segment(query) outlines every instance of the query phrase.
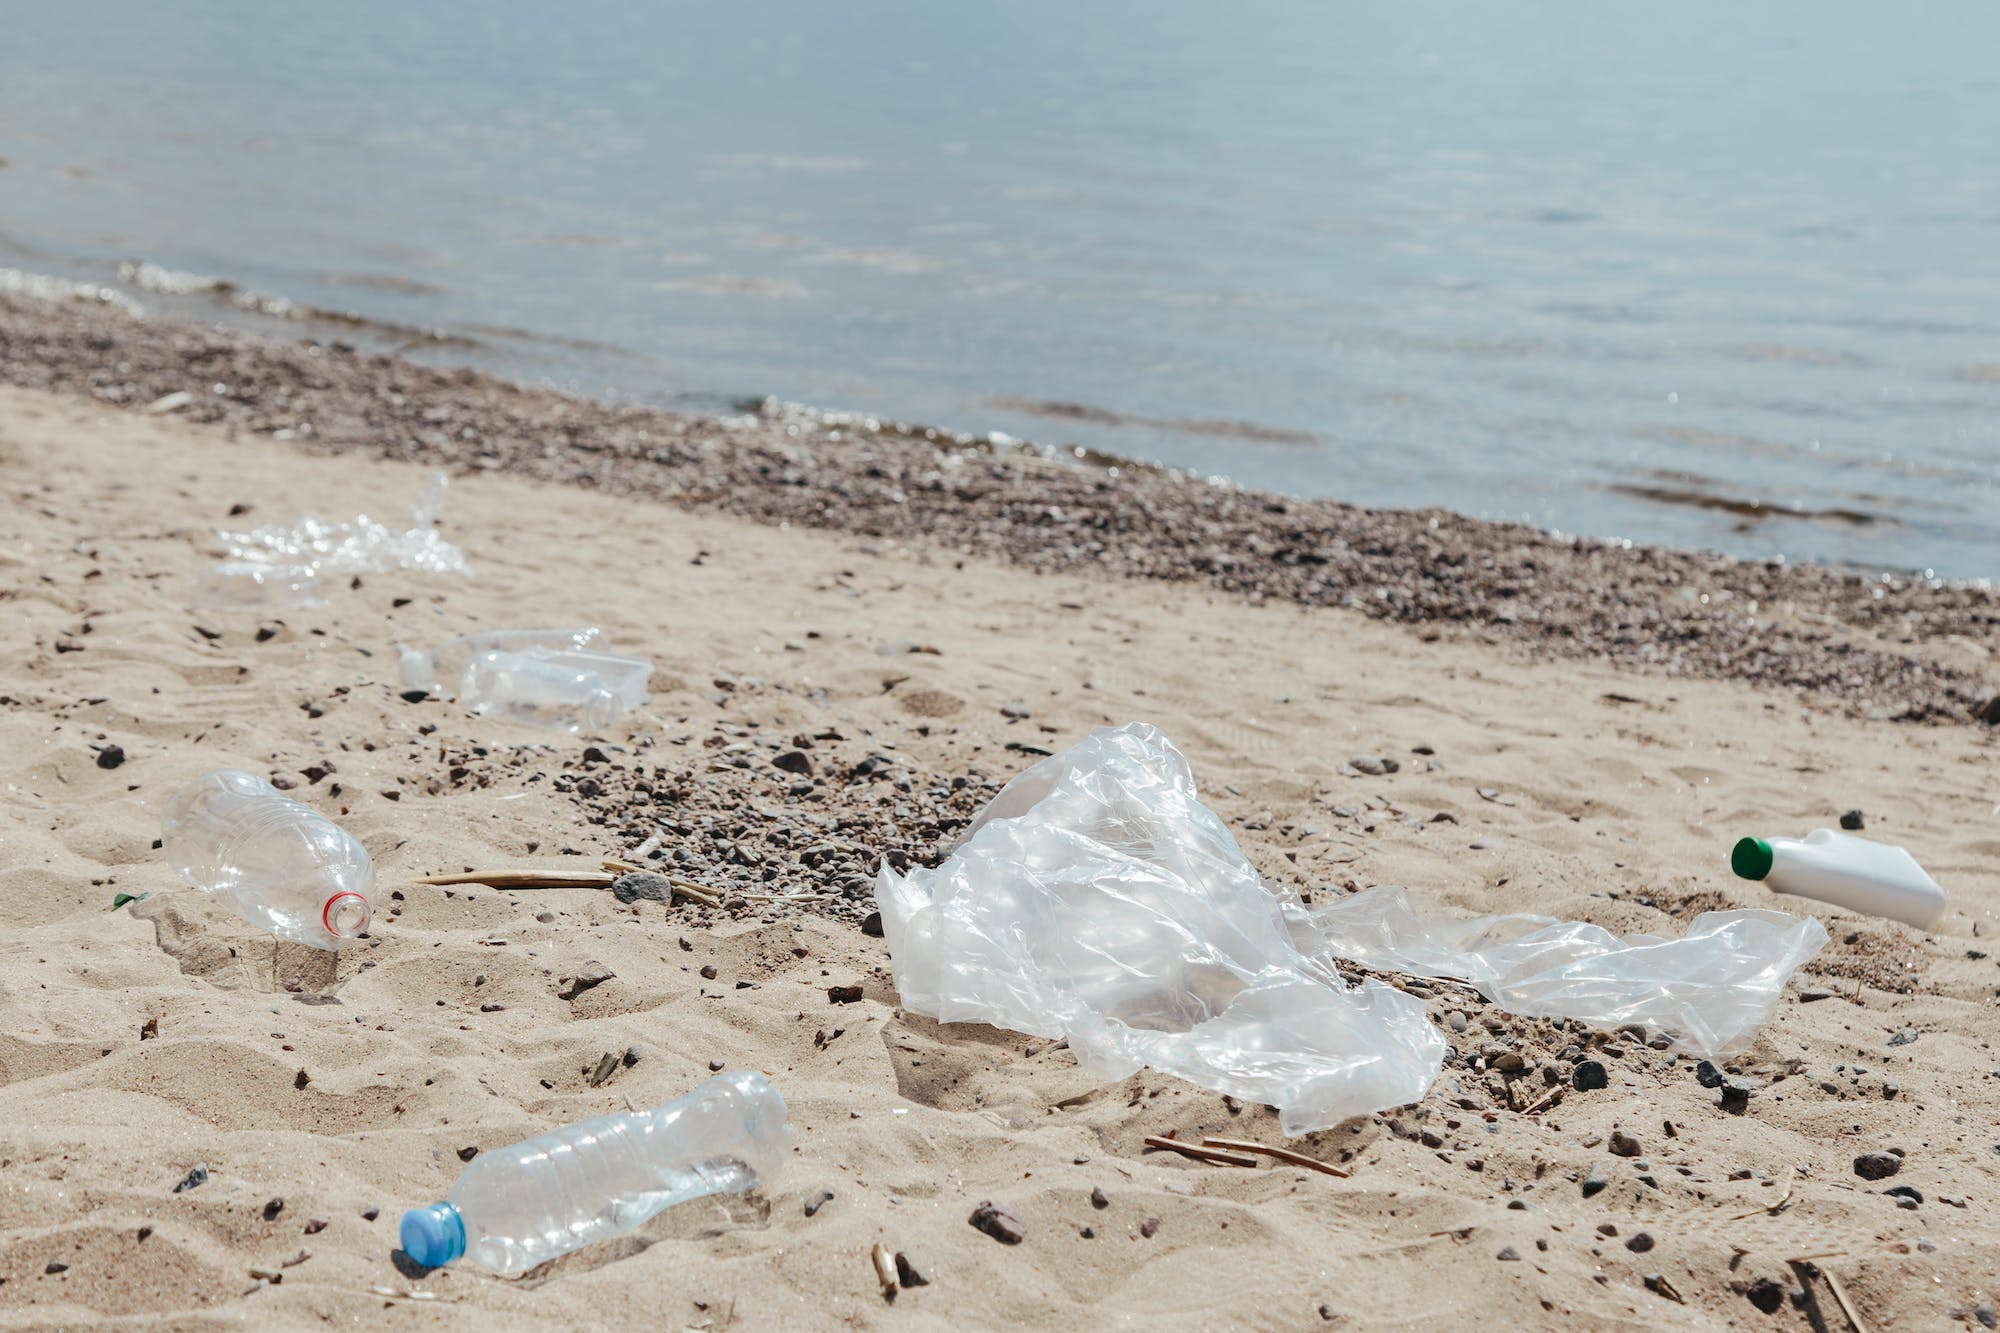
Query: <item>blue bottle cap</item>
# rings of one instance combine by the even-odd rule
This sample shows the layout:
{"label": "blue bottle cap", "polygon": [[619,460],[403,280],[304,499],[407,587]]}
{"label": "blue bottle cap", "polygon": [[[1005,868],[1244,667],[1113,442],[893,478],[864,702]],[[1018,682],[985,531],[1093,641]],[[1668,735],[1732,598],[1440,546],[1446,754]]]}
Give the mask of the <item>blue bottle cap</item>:
{"label": "blue bottle cap", "polygon": [[463,1221],[456,1207],[447,1200],[432,1205],[407,1211],[400,1222],[400,1246],[412,1261],[427,1268],[441,1267],[464,1255],[466,1239]]}

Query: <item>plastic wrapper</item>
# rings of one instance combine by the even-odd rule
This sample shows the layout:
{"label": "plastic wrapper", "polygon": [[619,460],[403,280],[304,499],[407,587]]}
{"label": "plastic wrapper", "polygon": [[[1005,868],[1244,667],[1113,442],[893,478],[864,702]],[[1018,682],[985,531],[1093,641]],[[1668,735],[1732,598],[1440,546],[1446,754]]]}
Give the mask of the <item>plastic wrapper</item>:
{"label": "plastic wrapper", "polygon": [[1458,919],[1416,911],[1406,890],[1383,885],[1315,909],[1293,908],[1327,958],[1342,958],[1383,970],[1464,981],[1509,1012],[1532,1016],[1570,1018],[1609,1028],[1635,1023],[1666,1035],[1686,1051],[1714,1057],[1746,1045],[1774,1008],[1790,975],[1828,942],[1827,932],[1818,920],[1763,909],[1701,913],[1678,940],[1640,934],[1618,937],[1595,925],[1527,914]]}
{"label": "plastic wrapper", "polygon": [[902,876],[883,870],[876,891],[903,1005],[946,1022],[974,1021],[1067,1041],[1085,1071],[1110,1081],[1150,1066],[1214,1090],[1277,1106],[1288,1134],[1331,1126],[1345,1117],[1420,1100],[1438,1072],[1446,1046],[1418,1000],[1374,981],[1350,991],[1328,965],[1295,945],[1280,900],[1264,886],[1223,823],[1198,800],[1188,765],[1156,728],[1135,724],[1098,731],[1019,776],[996,797],[943,866]]}
{"label": "plastic wrapper", "polygon": [[396,528],[363,514],[343,521],[306,517],[289,524],[264,526],[246,531],[218,533],[223,548],[234,560],[308,566],[325,576],[403,569],[442,574],[466,575],[471,572],[461,549],[441,538],[434,528],[442,508],[448,478],[441,471],[432,477],[412,509],[408,528]]}
{"label": "plastic wrapper", "polygon": [[1790,973],[1826,941],[1818,922],[1761,910],[1703,914],[1682,940],[1613,936],[1595,926],[1520,915],[1460,921],[1416,914],[1403,890],[1379,888],[1316,910],[1261,880],[1221,821],[1198,800],[1187,762],[1155,727],[1134,724],[1103,730],[1026,770],[996,796],[941,867],[879,876],[876,893],[904,1006],[946,1022],[973,1021],[1067,1041],[1085,1071],[1110,1081],[1149,1066],[1214,1090],[1276,1106],[1287,1134],[1327,1127],[1348,1116],[1420,1100],[1439,1071],[1446,1044],[1417,999],[1372,980],[1350,990],[1336,971],[1339,960],[1471,982],[1509,1010],[1611,1025],[1639,1022],[1666,1030],[1694,1049],[1715,1054],[1745,1040],[1775,1004]]}

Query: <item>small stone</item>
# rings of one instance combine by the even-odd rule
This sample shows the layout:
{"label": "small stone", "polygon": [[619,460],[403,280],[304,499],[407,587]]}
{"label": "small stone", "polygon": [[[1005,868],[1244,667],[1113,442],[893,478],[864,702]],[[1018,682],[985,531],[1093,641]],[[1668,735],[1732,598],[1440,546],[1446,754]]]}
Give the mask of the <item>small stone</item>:
{"label": "small stone", "polygon": [[1840,827],[1845,830],[1852,831],[1861,831],[1865,825],[1863,812],[1858,809],[1850,809],[1839,816]]}
{"label": "small stone", "polygon": [[1993,1329],[2000,1325],[2000,1313],[1996,1313],[1994,1305],[1982,1303],[1974,1308],[1973,1313],[1974,1318],[1984,1327],[1988,1329]]}
{"label": "small stone", "polygon": [[381,1210],[379,1206],[370,1205],[362,1210],[361,1215],[365,1221],[373,1222],[379,1218]]}
{"label": "small stone", "polygon": [[1626,1240],[1625,1247],[1628,1251],[1636,1253],[1644,1253],[1650,1251],[1654,1246],[1655,1242],[1649,1233],[1643,1231],[1636,1233]]}
{"label": "small stone", "polygon": [[557,919],[554,912],[546,910],[537,913],[535,919],[542,924],[553,924]]}
{"label": "small stone", "polygon": [[1505,1262],[1519,1262],[1521,1257],[1517,1250],[1510,1244],[1497,1251],[1496,1259]]}
{"label": "small stone", "polygon": [[1160,1219],[1156,1216],[1149,1216],[1142,1221],[1139,1229],[1142,1237],[1149,1239],[1156,1235],[1161,1225]]}
{"label": "small stone", "polygon": [[650,872],[641,871],[624,874],[618,877],[611,886],[614,896],[622,903],[630,904],[641,900],[670,904],[673,898],[673,883],[665,876]]}
{"label": "small stone", "polygon": [[894,1257],[895,1268],[900,1286],[905,1289],[925,1286],[929,1285],[929,1279],[922,1274],[904,1252],[897,1252]]}
{"label": "small stone", "polygon": [[59,1261],[50,1261],[46,1266],[44,1270],[46,1274],[59,1274],[67,1271],[68,1265]]}
{"label": "small stone", "polygon": [[1608,1185],[1608,1179],[1600,1172],[1593,1170],[1585,1176],[1581,1183],[1581,1191],[1584,1198],[1590,1198],[1603,1191]]}
{"label": "small stone", "polygon": [[469,1162],[479,1155],[480,1149],[475,1145],[467,1145],[456,1150],[456,1154],[461,1162]]}
{"label": "small stone", "polygon": [[703,978],[709,980],[715,980],[718,974],[718,970],[714,964],[708,964],[701,967],[698,974]]}
{"label": "small stone", "polygon": [[827,988],[828,1002],[836,1004],[847,1004],[859,1002],[863,997],[863,988],[859,985],[835,985]]}
{"label": "small stone", "polygon": [[626,1068],[631,1068],[639,1062],[643,1055],[643,1049],[637,1045],[629,1045],[621,1057],[621,1063]]}
{"label": "small stone", "polygon": [[988,1200],[978,1204],[968,1218],[970,1225],[1003,1244],[1019,1244],[1025,1237],[1025,1227],[1018,1214],[1008,1206]]}
{"label": "small stone", "polygon": [[1517,1051],[1507,1051],[1496,1057],[1490,1063],[1490,1067],[1499,1072],[1507,1073],[1522,1071],[1526,1066],[1526,1058]]}
{"label": "small stone", "polygon": [[274,1197],[266,1202],[262,1210],[262,1214],[265,1221],[274,1221],[285,1208],[285,1202],[282,1197]]}
{"label": "small stone", "polygon": [[1906,1027],[1899,1030],[1890,1037],[1887,1043],[1889,1047],[1897,1047],[1915,1043],[1919,1038],[1919,1034],[1915,1029]]}
{"label": "small stone", "polygon": [[1720,1087],[1724,1081],[1724,1074],[1712,1061],[1704,1059],[1696,1067],[1696,1079],[1702,1087],[1712,1089]]}
{"label": "small stone", "polygon": [[1924,1201],[1924,1196],[1917,1188],[1907,1185],[1900,1185],[1884,1190],[1884,1195],[1898,1199],[1899,1206],[1914,1209]]}
{"label": "small stone", "polygon": [[1608,1070],[1602,1062],[1595,1060],[1579,1061],[1572,1072],[1572,1085],[1579,1091],[1591,1091],[1605,1089],[1608,1085]]}
{"label": "small stone", "polygon": [[1835,992],[1824,989],[1809,988],[1801,990],[1799,997],[1800,1003],[1814,1003],[1835,998]]}
{"label": "small stone", "polygon": [[1753,1281],[1746,1290],[1745,1295],[1756,1309],[1768,1316],[1777,1313],[1785,1301],[1785,1292],[1783,1286],[1768,1276]]}
{"label": "small stone", "polygon": [[1359,772],[1369,776],[1384,776],[1398,772],[1401,766],[1398,760],[1384,756],[1358,756],[1350,759],[1349,764]]}
{"label": "small stone", "polygon": [[1463,1012],[1458,1010],[1452,1010],[1446,1016],[1446,1024],[1454,1034],[1463,1034],[1467,1029],[1469,1022],[1467,1015]]}
{"label": "small stone", "polygon": [[109,744],[98,751],[96,763],[100,769],[112,770],[121,766],[126,761],[126,753],[121,745]]}
{"label": "small stone", "polygon": [[1728,1078],[1721,1088],[1718,1104],[1726,1113],[1740,1115],[1747,1112],[1750,1096],[1754,1089],[1753,1085],[1746,1080],[1738,1078]]}
{"label": "small stone", "polygon": [[883,937],[884,933],[881,912],[872,910],[863,920],[861,924],[861,931],[864,936],[879,938]]}
{"label": "small stone", "polygon": [[573,977],[567,978],[568,984],[567,989],[559,991],[559,997],[568,1000],[573,1000],[586,991],[614,978],[616,974],[602,963],[592,960],[586,962]]}
{"label": "small stone", "polygon": [[835,1197],[834,1192],[830,1190],[822,1190],[815,1195],[807,1199],[803,1206],[804,1216],[810,1218],[816,1215],[824,1205]]}
{"label": "small stone", "polygon": [[311,1218],[304,1224],[303,1233],[307,1235],[314,1235],[325,1229],[328,1224],[327,1219]]}
{"label": "small stone", "polygon": [[1031,715],[1030,711],[1021,700],[1016,699],[1002,705],[1000,709],[1001,715],[1011,720],[1027,720]]}
{"label": "small stone", "polygon": [[773,766],[781,770],[803,776],[810,776],[814,770],[810,757],[800,750],[790,750],[780,754],[772,760]]}
{"label": "small stone", "polygon": [[197,1163],[173,1189],[173,1193],[181,1193],[198,1187],[206,1183],[210,1177],[210,1172],[206,1165]]}
{"label": "small stone", "polygon": [[1090,1197],[1090,1201],[1093,1208],[1101,1210],[1108,1207],[1110,1201],[1102,1186],[1093,1187]]}
{"label": "small stone", "polygon": [[1638,1157],[1642,1151],[1642,1146],[1636,1138],[1621,1130],[1614,1130],[1610,1136],[1608,1145],[1609,1151],[1615,1155],[1626,1157]]}
{"label": "small stone", "polygon": [[1902,1159],[1894,1153],[1875,1151],[1858,1155],[1853,1159],[1852,1168],[1855,1174],[1866,1180],[1878,1180],[1893,1176],[1901,1170]]}
{"label": "small stone", "polygon": [[1885,1099],[1894,1099],[1901,1093],[1900,1085],[1892,1081],[1888,1081],[1883,1084],[1882,1094]]}

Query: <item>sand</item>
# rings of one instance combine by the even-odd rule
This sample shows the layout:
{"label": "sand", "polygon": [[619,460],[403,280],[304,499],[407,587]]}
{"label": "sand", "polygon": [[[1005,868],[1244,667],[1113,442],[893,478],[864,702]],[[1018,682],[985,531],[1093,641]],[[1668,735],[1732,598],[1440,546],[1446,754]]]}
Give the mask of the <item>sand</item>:
{"label": "sand", "polygon": [[[1990,727],[1892,723],[1740,682],[1679,678],[1406,630],[1342,608],[1251,603],[1213,588],[1036,572],[923,544],[767,526],[495,473],[457,479],[442,524],[476,567],[472,579],[371,573],[322,608],[270,617],[189,612],[186,597],[217,525],[404,509],[426,473],[36,392],[0,389],[0,603],[0,1286],[0,1327],[288,1328],[375,1322],[447,1327],[1639,1327],[1848,1327],[1839,1298],[1870,1328],[1970,1326],[2000,1298],[1999,1054],[2000,745]],[[847,813],[868,834],[934,789],[920,817],[947,824],[1034,756],[1108,722],[1154,721],[1189,755],[1205,794],[1270,878],[1310,892],[1406,883],[1461,911],[1532,910],[1672,934],[1698,909],[1772,902],[1726,873],[1728,844],[1744,832],[1804,832],[1858,806],[1871,834],[1915,848],[1953,900],[1934,933],[1825,910],[1832,941],[1737,1068],[1758,1087],[1744,1115],[1725,1114],[1686,1061],[1612,1034],[1608,1086],[1524,1115],[1467,1059],[1498,1035],[1568,1078],[1565,1045],[1602,1046],[1437,988],[1434,1011],[1470,1019],[1427,1101],[1288,1143],[1353,1174],[1208,1166],[1142,1150],[1147,1133],[1283,1141],[1273,1114],[1150,1072],[1101,1088],[1047,1041],[903,1013],[860,902],[626,909],[605,892],[423,888],[417,875],[499,864],[586,864],[634,850],[631,816],[530,776],[582,773],[582,744],[400,699],[389,648],[483,626],[590,622],[659,664],[649,708],[604,741],[606,774],[644,762],[686,769],[689,829],[737,801],[793,819]],[[465,1149],[500,1146],[564,1121],[672,1099],[721,1066],[765,1070],[791,1104],[797,1151],[785,1175],[752,1197],[690,1205],[522,1280],[397,1265],[396,1218],[450,1188]],[[379,868],[377,929],[338,959],[274,943],[172,876],[154,848],[162,802],[179,783],[224,764],[280,777],[366,842]],[[825,733],[815,793],[796,797],[757,741]],[[756,877],[777,893],[842,892],[842,882],[763,841]],[[880,1241],[930,1279],[886,1303],[868,1256]],[[1007,1247],[967,1224],[986,1199],[1018,1211],[1026,1239]],[[912,791],[851,774],[870,752],[892,754]],[[592,960],[617,975],[571,1001],[558,984]],[[1861,1180],[1856,1155],[1901,1149],[1894,1179]],[[1354,755],[1397,756],[1401,772],[1369,779],[1347,768]],[[756,765],[714,776],[708,760],[747,740]],[[639,1058],[596,1087],[586,1072],[632,1047]]]}

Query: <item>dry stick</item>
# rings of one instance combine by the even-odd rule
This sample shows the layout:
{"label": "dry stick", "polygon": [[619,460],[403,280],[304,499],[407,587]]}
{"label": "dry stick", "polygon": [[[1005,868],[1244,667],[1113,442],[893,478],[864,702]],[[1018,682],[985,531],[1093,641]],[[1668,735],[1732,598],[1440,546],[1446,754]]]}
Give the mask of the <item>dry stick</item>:
{"label": "dry stick", "polygon": [[1351,1173],[1328,1163],[1288,1149],[1266,1145],[1257,1142],[1209,1136],[1202,1139],[1202,1146],[1242,1152],[1266,1155],[1285,1162],[1341,1178],[1349,1178]]}
{"label": "dry stick", "polygon": [[1820,1268],[1818,1270],[1826,1280],[1831,1291],[1845,1316],[1856,1333],[1869,1333],[1867,1326],[1858,1315],[1838,1278],[1830,1269]]}
{"label": "dry stick", "polygon": [[495,888],[534,889],[576,887],[607,888],[618,876],[602,871],[560,871],[503,870],[422,877],[415,883],[438,886],[477,884]]}
{"label": "dry stick", "polygon": [[1256,1167],[1256,1158],[1233,1153],[1208,1149],[1163,1136],[1148,1135],[1143,1139],[1146,1146],[1175,1152],[1194,1159],[1214,1164],[1247,1167]]}

